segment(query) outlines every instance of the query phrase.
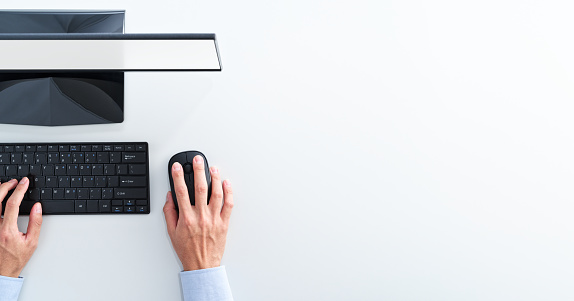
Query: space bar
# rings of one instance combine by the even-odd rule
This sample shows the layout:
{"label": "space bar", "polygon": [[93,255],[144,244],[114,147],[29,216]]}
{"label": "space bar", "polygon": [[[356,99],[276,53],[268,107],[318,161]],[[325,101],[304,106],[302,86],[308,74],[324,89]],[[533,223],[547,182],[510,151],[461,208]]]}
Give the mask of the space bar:
{"label": "space bar", "polygon": [[72,200],[43,200],[42,203],[42,209],[43,213],[74,213],[75,206],[74,205],[74,201]]}

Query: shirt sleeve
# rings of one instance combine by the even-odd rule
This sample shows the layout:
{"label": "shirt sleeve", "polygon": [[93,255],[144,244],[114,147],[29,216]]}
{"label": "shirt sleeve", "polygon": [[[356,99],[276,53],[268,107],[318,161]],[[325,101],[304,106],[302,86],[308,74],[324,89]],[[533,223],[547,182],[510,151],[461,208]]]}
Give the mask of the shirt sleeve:
{"label": "shirt sleeve", "polygon": [[184,301],[233,301],[233,299],[227,277],[226,271],[224,266],[219,267],[192,271],[185,271],[180,273],[180,277],[182,286]]}
{"label": "shirt sleeve", "polygon": [[0,276],[0,300],[5,301],[17,301],[21,289],[23,284],[23,277],[14,278],[10,277]]}

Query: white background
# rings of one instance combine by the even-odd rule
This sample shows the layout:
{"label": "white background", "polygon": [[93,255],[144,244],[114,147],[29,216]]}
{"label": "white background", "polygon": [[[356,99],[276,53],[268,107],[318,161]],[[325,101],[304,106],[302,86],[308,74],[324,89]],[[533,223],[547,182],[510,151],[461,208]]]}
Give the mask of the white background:
{"label": "white background", "polygon": [[161,209],[168,189],[167,162],[177,151],[200,149],[234,186],[236,202],[224,260],[235,299],[248,301],[291,300],[574,300],[574,206],[573,75],[574,67],[572,35],[574,6],[568,1],[446,1],[337,1],[307,0],[187,1],[165,0],[160,2],[103,0],[93,4],[66,0],[36,1],[2,5],[6,8],[110,8],[127,10],[126,32],[216,32],[223,62],[222,73],[130,73],[126,75],[126,116],[124,124],[51,128],[0,125],[0,141],[149,141],[152,207],[148,216],[45,216],[39,248],[23,273],[26,279],[20,300],[180,300],[179,265],[168,239]]}

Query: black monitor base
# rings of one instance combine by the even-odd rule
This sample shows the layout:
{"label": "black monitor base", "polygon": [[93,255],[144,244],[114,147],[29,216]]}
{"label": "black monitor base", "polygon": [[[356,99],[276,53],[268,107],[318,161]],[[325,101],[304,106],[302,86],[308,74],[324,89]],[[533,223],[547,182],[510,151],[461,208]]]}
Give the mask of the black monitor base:
{"label": "black monitor base", "polygon": [[48,126],[113,123],[123,123],[124,89],[124,72],[110,72],[84,73],[0,73],[0,123]]}

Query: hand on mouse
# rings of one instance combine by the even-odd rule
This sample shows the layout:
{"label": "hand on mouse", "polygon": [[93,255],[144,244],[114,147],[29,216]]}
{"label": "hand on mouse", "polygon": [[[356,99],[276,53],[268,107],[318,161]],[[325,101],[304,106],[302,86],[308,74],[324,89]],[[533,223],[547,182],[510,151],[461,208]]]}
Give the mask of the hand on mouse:
{"label": "hand on mouse", "polygon": [[[6,202],[4,218],[0,218],[0,275],[14,278],[18,277],[36,249],[38,243],[42,221],[42,211],[40,203],[35,204],[30,213],[28,228],[26,235],[18,230],[17,220],[19,213],[19,207],[21,202],[27,191],[29,184],[29,180],[25,177],[19,183],[14,179],[0,185],[0,202]],[[6,200],[4,200],[10,190],[16,188],[12,195]],[[0,205],[0,215],[2,209]]]}
{"label": "hand on mouse", "polygon": [[207,202],[208,189],[205,175],[203,157],[195,156],[193,160],[193,166],[195,185],[195,206],[191,206],[181,163],[174,163],[171,170],[174,183],[174,189],[178,200],[179,210],[179,216],[176,210],[171,193],[168,191],[164,212],[168,232],[173,246],[183,266],[184,271],[196,270],[216,267],[220,266],[225,247],[227,232],[231,213],[233,206],[233,197],[230,183],[226,180],[222,183],[218,169],[214,167],[210,168],[212,183],[212,192],[209,206]]}

